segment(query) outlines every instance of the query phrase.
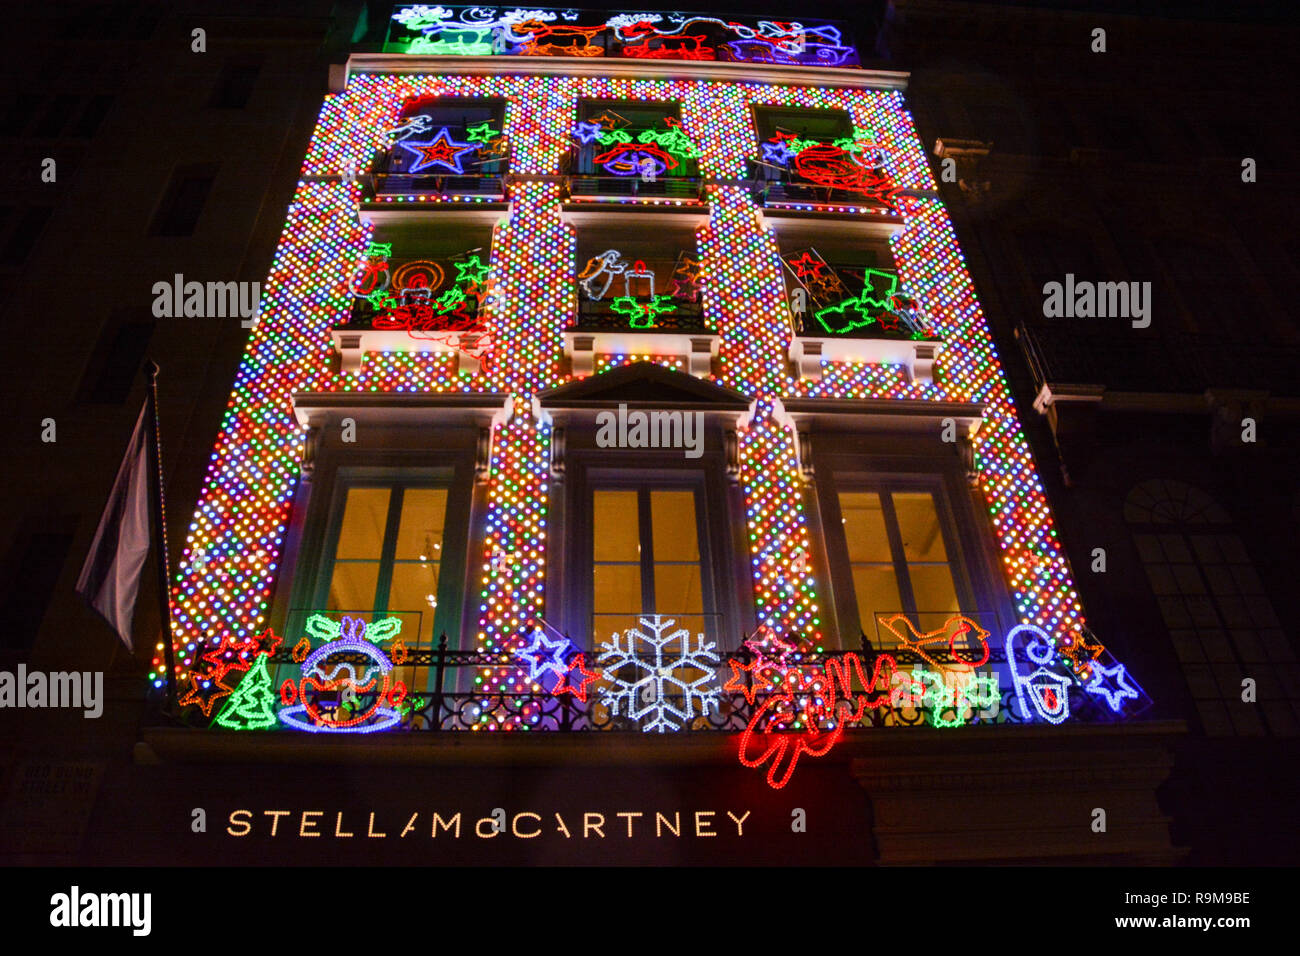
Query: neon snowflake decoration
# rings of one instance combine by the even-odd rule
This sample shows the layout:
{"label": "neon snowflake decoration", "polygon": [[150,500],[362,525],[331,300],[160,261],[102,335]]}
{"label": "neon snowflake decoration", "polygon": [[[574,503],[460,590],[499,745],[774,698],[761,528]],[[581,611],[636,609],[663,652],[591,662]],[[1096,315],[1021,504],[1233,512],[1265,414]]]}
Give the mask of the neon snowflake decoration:
{"label": "neon snowflake decoration", "polygon": [[[600,688],[599,699],[612,716],[623,715],[637,721],[650,717],[642,728],[646,733],[684,730],[695,718],[718,710],[720,698],[715,672],[720,663],[713,644],[700,635],[694,648],[687,628],[674,628],[675,619],[652,615],[640,617],[640,628],[630,628],[624,632],[625,645],[620,645],[619,634],[613,634],[611,642],[603,642],[597,661],[609,683]],[[639,644],[649,647],[649,654],[638,654]],[[690,680],[689,671],[704,672],[698,677]],[[675,653],[668,648],[674,644],[678,645]]]}

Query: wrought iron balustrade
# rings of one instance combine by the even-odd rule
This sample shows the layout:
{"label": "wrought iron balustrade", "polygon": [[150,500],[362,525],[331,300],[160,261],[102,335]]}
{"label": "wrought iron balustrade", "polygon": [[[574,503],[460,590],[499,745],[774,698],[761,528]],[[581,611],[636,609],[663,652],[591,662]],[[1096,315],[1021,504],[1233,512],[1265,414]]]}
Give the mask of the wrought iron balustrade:
{"label": "wrought iron balustrade", "polygon": [[693,203],[699,202],[702,192],[702,180],[697,177],[663,175],[650,179],[639,176],[607,176],[574,174],[567,177],[567,192],[570,199],[576,201],[625,200],[676,200]]}
{"label": "wrought iron balustrade", "polygon": [[632,326],[630,316],[625,312],[615,312],[613,299],[592,300],[580,294],[578,315],[565,331],[586,332],[611,332],[630,331],[658,333],[714,334],[717,330],[705,319],[702,303],[674,299],[669,303],[673,310],[653,316],[653,325]]}
{"label": "wrought iron balustrade", "polygon": [[[583,666],[594,679],[585,687],[586,701],[570,693],[555,694],[530,677],[528,665],[513,651],[453,650],[444,633],[435,645],[403,648],[382,686],[362,681],[347,690],[313,688],[312,707],[331,715],[367,713],[382,705],[394,713],[390,732],[452,732],[492,730],[574,732],[615,731],[640,732],[653,729],[655,704],[682,718],[668,730],[733,733],[742,732],[780,688],[755,684],[748,669],[758,658],[746,643],[730,649],[709,646],[717,665],[685,658],[667,663],[630,645],[602,671],[600,647],[583,651]],[[859,650],[806,653],[787,663],[796,675],[788,692],[801,699],[820,681],[849,680],[853,694],[884,690],[864,686],[851,658],[855,657],[870,681],[879,654],[888,654],[895,662],[890,705],[870,709],[850,730],[927,724],[937,727],[1026,721],[1013,684],[1000,677],[978,696],[965,697],[970,685],[945,684],[943,671],[968,669],[972,659],[957,646],[905,646],[876,637],[877,650],[863,635]],[[293,703],[285,693],[329,644],[323,644],[311,652],[282,646],[270,654],[262,697],[268,701],[276,690],[284,703]],[[340,645],[327,658],[333,672],[365,673],[378,659],[373,648]],[[1110,717],[1093,696],[1077,688],[1070,691],[1070,707],[1076,719],[1103,721]],[[618,669],[648,677],[634,702],[624,687],[620,703],[615,703],[614,681]],[[988,677],[1007,672],[1005,653],[990,639],[986,664]],[[190,709],[176,723],[200,728],[212,722]],[[707,695],[684,688],[696,680],[707,684]],[[495,689],[484,689],[488,677],[497,678]],[[403,692],[397,700],[392,690],[400,680]],[[947,695],[925,689],[948,686]],[[895,697],[901,685],[914,688]],[[676,680],[653,681],[654,674]],[[290,729],[279,723],[265,729]],[[579,672],[570,656],[571,674]]]}
{"label": "wrought iron balustrade", "polygon": [[1019,326],[1015,334],[1038,385],[1049,384],[1103,385],[1112,390],[1199,394],[1212,387],[1236,387],[1267,390],[1282,395],[1299,395],[1295,370],[1300,364],[1300,346],[1240,341],[1205,334],[1175,333],[1150,334],[1131,328],[1126,321],[1110,319],[1056,320]]}

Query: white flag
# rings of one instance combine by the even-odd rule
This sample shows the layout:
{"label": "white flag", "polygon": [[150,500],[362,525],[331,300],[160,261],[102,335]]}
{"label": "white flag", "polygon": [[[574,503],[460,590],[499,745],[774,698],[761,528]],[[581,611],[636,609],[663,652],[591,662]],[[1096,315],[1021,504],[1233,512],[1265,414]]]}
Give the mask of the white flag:
{"label": "white flag", "polygon": [[128,648],[132,649],[132,622],[142,572],[151,544],[148,475],[148,403],[140,414],[76,586],[77,591],[106,621],[118,634]]}

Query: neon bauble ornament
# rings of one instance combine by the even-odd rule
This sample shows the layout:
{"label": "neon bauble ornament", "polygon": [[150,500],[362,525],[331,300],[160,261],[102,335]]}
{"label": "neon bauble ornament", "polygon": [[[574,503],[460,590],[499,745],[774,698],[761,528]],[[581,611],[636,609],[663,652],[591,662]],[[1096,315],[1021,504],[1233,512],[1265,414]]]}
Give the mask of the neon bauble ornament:
{"label": "neon bauble ornament", "polygon": [[[306,622],[307,634],[327,642],[309,654],[302,663],[302,676],[291,695],[299,702],[280,711],[279,720],[289,727],[310,732],[369,733],[391,728],[401,720],[401,713],[397,708],[404,690],[398,695],[392,679],[393,664],[378,646],[379,642],[396,637],[402,624],[398,618],[385,618],[368,624],[359,618],[345,617],[337,621],[315,613]],[[282,687],[282,696],[289,698],[290,692]]]}

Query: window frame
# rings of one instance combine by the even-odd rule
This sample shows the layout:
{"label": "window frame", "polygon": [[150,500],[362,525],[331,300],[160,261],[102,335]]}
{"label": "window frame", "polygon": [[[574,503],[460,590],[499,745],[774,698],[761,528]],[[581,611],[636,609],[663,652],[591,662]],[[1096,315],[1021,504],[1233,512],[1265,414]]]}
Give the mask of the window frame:
{"label": "window frame", "polygon": [[[743,532],[743,513],[736,512],[738,490],[726,479],[720,432],[709,428],[706,417],[705,450],[701,458],[666,464],[662,450],[650,455],[636,449],[570,448],[566,451],[565,492],[553,499],[550,568],[546,592],[546,618],[589,651],[609,636],[596,633],[593,606],[594,530],[591,504],[594,491],[645,486],[650,490],[692,488],[695,492],[697,536],[700,551],[702,603],[706,638],[723,649],[736,648],[755,627],[746,538]],[[648,514],[638,520],[651,520]]]}
{"label": "window frame", "polygon": [[[994,530],[974,498],[980,494],[964,479],[959,456],[877,453],[870,450],[873,444],[906,442],[906,438],[886,431],[854,430],[811,431],[815,480],[811,485],[816,501],[807,511],[814,548],[813,572],[823,571],[825,584],[823,625],[828,645],[851,651],[861,646],[860,619],[841,517],[839,495],[841,490],[930,491],[933,496],[959,606],[964,614],[990,615],[991,619],[976,618],[995,640],[1017,621],[1014,602],[1001,568],[1001,559]],[[846,439],[866,443],[864,451],[823,451],[825,444],[843,446]],[[891,539],[891,555],[896,567],[899,556]],[[878,650],[878,634],[865,634]],[[906,602],[900,585],[900,600]]]}
{"label": "window frame", "polygon": [[303,482],[295,499],[291,523],[271,618],[284,630],[295,614],[327,609],[316,598],[328,592],[348,488],[397,482],[404,486],[447,487],[448,495],[437,596],[431,638],[434,647],[445,632],[449,648],[472,647],[475,633],[470,616],[478,608],[471,591],[469,557],[481,531],[474,469],[475,451],[449,441],[432,453],[361,448],[340,454],[340,448],[323,447],[310,481]]}

